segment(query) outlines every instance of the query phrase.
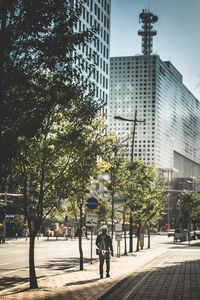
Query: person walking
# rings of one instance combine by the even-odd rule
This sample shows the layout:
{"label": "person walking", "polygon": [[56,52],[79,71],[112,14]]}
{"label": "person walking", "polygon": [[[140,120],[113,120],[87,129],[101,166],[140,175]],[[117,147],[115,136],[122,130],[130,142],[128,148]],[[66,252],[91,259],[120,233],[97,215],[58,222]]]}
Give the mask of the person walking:
{"label": "person walking", "polygon": [[102,233],[97,236],[96,243],[97,248],[98,246],[99,262],[99,266],[100,278],[103,278],[103,270],[104,260],[106,260],[106,276],[107,278],[110,277],[110,273],[109,275],[110,269],[110,255],[114,256],[113,250],[112,241],[110,237],[107,233],[107,227],[108,226],[104,225],[100,228],[102,229]]}

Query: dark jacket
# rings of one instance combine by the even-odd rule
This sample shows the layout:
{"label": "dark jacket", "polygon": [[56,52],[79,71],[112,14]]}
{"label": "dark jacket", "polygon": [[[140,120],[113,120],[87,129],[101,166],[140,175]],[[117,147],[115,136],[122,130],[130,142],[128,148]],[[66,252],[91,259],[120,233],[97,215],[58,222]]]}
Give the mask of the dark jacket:
{"label": "dark jacket", "polygon": [[96,241],[96,246],[101,250],[111,250],[109,251],[113,252],[112,241],[109,235],[105,234],[101,233],[103,234],[98,235]]}

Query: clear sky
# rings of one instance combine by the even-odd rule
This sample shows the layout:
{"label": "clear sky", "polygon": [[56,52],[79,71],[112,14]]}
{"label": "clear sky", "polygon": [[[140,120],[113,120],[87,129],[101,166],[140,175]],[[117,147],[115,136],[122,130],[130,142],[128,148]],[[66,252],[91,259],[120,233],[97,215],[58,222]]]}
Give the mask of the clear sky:
{"label": "clear sky", "polygon": [[141,53],[141,37],[137,35],[137,30],[142,27],[139,23],[139,15],[142,11],[142,9],[150,9],[152,13],[158,16],[158,22],[154,24],[154,29],[157,29],[157,36],[154,37],[153,48],[153,52],[158,54],[162,60],[170,60],[183,76],[183,82],[190,91],[200,100],[200,0],[111,0],[111,49],[110,56],[130,56]]}

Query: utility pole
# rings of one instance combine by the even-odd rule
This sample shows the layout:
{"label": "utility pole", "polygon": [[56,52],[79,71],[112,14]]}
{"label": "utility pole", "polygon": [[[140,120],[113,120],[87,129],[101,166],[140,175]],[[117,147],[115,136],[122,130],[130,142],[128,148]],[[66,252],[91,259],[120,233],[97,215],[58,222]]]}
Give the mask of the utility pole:
{"label": "utility pole", "polygon": [[[134,120],[130,119],[127,119],[119,116],[115,116],[114,119],[123,121],[132,122],[134,123],[132,135],[131,153],[131,164],[133,164],[134,158],[134,150],[135,134],[137,123],[145,123],[145,120],[138,120],[137,117],[137,110],[135,110],[135,115]],[[129,227],[130,235],[129,252],[133,252],[133,237],[132,239],[133,233],[133,218],[131,213],[130,216],[130,229]],[[130,194],[130,198],[132,198],[132,194]]]}

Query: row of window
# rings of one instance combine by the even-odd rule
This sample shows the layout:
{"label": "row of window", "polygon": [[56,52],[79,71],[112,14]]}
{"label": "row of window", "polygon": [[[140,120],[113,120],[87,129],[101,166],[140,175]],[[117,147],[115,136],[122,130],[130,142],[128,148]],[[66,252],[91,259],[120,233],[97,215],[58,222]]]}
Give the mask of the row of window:
{"label": "row of window", "polygon": [[98,71],[94,71],[93,76],[93,77],[96,81],[96,82],[101,84],[102,85],[104,86],[102,87],[108,89],[108,79],[97,70]]}
{"label": "row of window", "polygon": [[[109,16],[110,12],[110,5],[107,0],[98,0],[99,6],[100,4],[102,8],[106,11]],[[95,1],[91,0],[85,0],[85,2],[92,12],[94,10],[96,11],[97,4],[95,3],[95,6],[94,3]]]}
{"label": "row of window", "polygon": [[[109,34],[104,28],[99,25],[98,25],[96,21],[94,21],[96,29],[97,28],[98,28],[98,32],[103,42],[104,41],[108,46],[109,44]],[[85,31],[88,27],[79,20],[78,24],[78,28],[76,23],[75,27],[76,31],[78,29],[79,32]],[[94,43],[94,45],[97,49],[98,52],[100,48],[100,43],[99,38],[96,38],[93,43]],[[91,21],[92,23],[92,15],[90,19]],[[92,26],[92,24],[89,25]],[[92,42],[89,43],[92,44]]]}

